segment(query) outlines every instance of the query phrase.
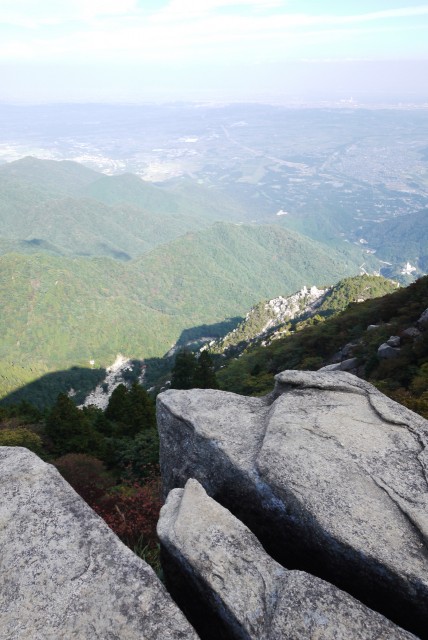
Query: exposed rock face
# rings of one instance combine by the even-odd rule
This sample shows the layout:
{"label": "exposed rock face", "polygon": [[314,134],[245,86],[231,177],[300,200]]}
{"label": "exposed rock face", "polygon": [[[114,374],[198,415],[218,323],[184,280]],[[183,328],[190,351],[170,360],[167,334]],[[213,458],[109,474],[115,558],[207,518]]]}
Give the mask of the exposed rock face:
{"label": "exposed rock face", "polygon": [[319,370],[324,371],[347,371],[352,372],[358,368],[358,358],[349,358],[337,363],[324,366]]}
{"label": "exposed rock face", "polygon": [[272,310],[276,318],[276,322],[271,320],[262,331],[262,333],[271,327],[308,313],[314,312],[316,308],[320,305],[325,295],[331,289],[318,289],[315,285],[309,289],[305,286],[299,292],[287,297],[280,296],[270,300],[266,303],[265,308]]}
{"label": "exposed rock face", "polygon": [[354,350],[358,345],[358,341],[353,343],[348,343],[341,349],[337,352],[330,358],[329,363],[333,364],[340,363],[346,360],[351,358]]}
{"label": "exposed rock face", "polygon": [[161,464],[165,494],[175,487],[183,487],[188,478],[196,478],[210,495],[226,506],[255,532],[267,550],[289,568],[303,569],[334,583],[403,626],[428,638],[428,497],[427,486],[428,464],[428,426],[425,420],[385,397],[368,383],[344,372],[307,372],[289,371],[277,375],[275,393],[265,398],[248,398],[214,390],[168,391],[158,396],[158,420],[161,438]]}
{"label": "exposed rock face", "polygon": [[421,335],[421,331],[415,327],[408,327],[410,328],[406,328],[402,333],[402,337],[403,336],[411,338],[417,338]]}
{"label": "exposed rock face", "polygon": [[377,351],[377,354],[380,359],[391,359],[399,356],[400,352],[400,349],[398,348],[393,347],[387,343],[382,343],[379,347]]}
{"label": "exposed rock face", "polygon": [[57,471],[24,448],[0,447],[0,472],[2,492],[0,511],[1,566],[0,587],[0,633],[2,640],[54,640],[75,638],[79,640],[155,640],[196,639],[197,635],[171,599],[151,568],[126,548],[107,526],[83,501],[61,477]]}
{"label": "exposed rock face", "polygon": [[192,613],[203,637],[217,639],[221,628],[227,630],[227,637],[254,640],[287,638],[295,640],[318,638],[336,640],[409,639],[415,636],[398,628],[385,618],[369,609],[342,591],[320,579],[300,571],[288,571],[271,558],[248,528],[228,511],[208,496],[198,481],[190,479],[184,488],[171,491],[163,508],[158,525],[158,533],[167,557],[164,563],[167,580],[175,587],[176,597],[185,596],[189,583],[198,591],[205,593],[208,612],[198,603]]}
{"label": "exposed rock face", "polygon": [[421,315],[417,322],[418,325],[424,329],[426,329],[428,325],[428,307]]}

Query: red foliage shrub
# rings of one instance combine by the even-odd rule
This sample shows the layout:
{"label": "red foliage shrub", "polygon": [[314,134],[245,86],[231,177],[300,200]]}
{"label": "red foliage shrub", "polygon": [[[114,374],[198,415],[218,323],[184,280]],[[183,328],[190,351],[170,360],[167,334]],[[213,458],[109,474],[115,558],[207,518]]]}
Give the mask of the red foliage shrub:
{"label": "red foliage shrub", "polygon": [[54,464],[64,478],[74,489],[92,508],[103,499],[108,489],[113,486],[114,482],[107,472],[102,461],[90,455],[79,453],[70,453],[56,459]]}
{"label": "red foliage shrub", "polygon": [[103,462],[91,456],[84,454],[67,454],[57,459],[54,464],[63,476],[80,495],[108,525],[125,544],[133,549],[142,542],[150,548],[155,548],[157,543],[156,527],[160,509],[162,504],[160,486],[160,478],[154,475],[145,480],[144,484],[137,483],[122,485],[117,492],[111,491],[114,482],[105,469]]}
{"label": "red foliage shrub", "polygon": [[146,545],[153,547],[157,544],[156,526],[162,504],[160,488],[160,478],[155,477],[146,481],[144,485],[136,483],[128,487],[128,491],[105,496],[101,502],[94,506],[94,510],[103,518],[110,527],[127,546],[134,548],[143,538]]}

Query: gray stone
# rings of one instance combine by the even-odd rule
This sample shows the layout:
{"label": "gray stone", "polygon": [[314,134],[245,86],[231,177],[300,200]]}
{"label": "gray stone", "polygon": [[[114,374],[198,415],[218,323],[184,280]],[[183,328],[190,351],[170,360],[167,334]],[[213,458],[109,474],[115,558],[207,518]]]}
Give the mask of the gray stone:
{"label": "gray stone", "polygon": [[347,359],[350,359],[350,356],[352,356],[353,350],[358,346],[358,342],[355,343],[348,343],[332,356],[329,361],[332,365],[333,364],[339,363]]}
{"label": "gray stone", "polygon": [[400,346],[400,337],[398,336],[389,336],[391,337],[387,340],[386,344],[391,347],[395,347],[396,348]]}
{"label": "gray stone", "polygon": [[392,347],[387,343],[383,343],[383,344],[379,346],[377,353],[378,357],[381,359],[390,359],[398,357],[400,353],[400,349]]}
{"label": "gray stone", "polygon": [[320,371],[349,371],[356,370],[358,366],[358,358],[349,358],[338,363],[324,366],[325,367],[320,368]]}
{"label": "gray stone", "polygon": [[380,327],[382,325],[375,324],[372,324],[368,325],[368,326],[366,330],[368,331],[372,331]]}
{"label": "gray stone", "polygon": [[428,307],[421,315],[417,322],[417,324],[419,324],[424,330],[428,325]]}
{"label": "gray stone", "polygon": [[24,448],[0,447],[0,474],[2,490],[0,512],[1,567],[0,588],[0,627],[2,640],[136,640],[197,639],[197,635],[174,603],[150,567],[127,548],[61,477],[54,467],[45,463]]}
{"label": "gray stone", "polygon": [[247,398],[229,393],[212,390],[168,391],[158,396],[158,418],[161,440],[161,465],[165,494],[175,487],[183,487],[188,478],[196,478],[211,496],[227,507],[253,530],[266,548],[287,567],[303,569],[334,583],[403,626],[427,637],[428,621],[428,497],[427,486],[428,464],[428,422],[417,415],[385,397],[371,385],[346,372],[314,372],[288,371],[276,376],[276,391],[266,398]]}
{"label": "gray stone", "polygon": [[415,327],[409,327],[402,331],[402,336],[404,336],[412,338],[416,338],[420,336],[421,335],[421,331]]}
{"label": "gray stone", "polygon": [[[248,528],[226,509],[210,498],[196,480],[189,479],[184,489],[172,489],[162,510],[158,526],[158,534],[167,557],[165,568],[168,578],[168,558],[173,558],[174,574],[179,569],[181,584],[178,589],[182,594],[189,582],[199,591],[205,594],[208,607],[221,621],[227,632],[227,637],[260,640],[277,638],[299,640],[314,638],[341,640],[387,640],[416,638],[411,634],[404,631],[342,591],[320,579],[300,571],[288,571],[271,558]],[[202,624],[209,617],[200,612]],[[206,637],[204,625],[200,630],[201,636]]]}

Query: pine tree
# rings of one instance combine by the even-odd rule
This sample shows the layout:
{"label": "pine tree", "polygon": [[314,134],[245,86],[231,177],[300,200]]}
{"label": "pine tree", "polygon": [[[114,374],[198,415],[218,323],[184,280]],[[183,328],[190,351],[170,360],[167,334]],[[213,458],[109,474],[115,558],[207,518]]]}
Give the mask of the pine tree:
{"label": "pine tree", "polygon": [[218,389],[218,385],[211,356],[206,350],[205,350],[200,353],[193,376],[193,386],[196,388],[205,388]]}
{"label": "pine tree", "polygon": [[128,410],[128,390],[124,384],[119,384],[113,391],[110,397],[108,405],[105,411],[105,417],[109,420],[122,423],[126,421]]}
{"label": "pine tree", "polygon": [[193,352],[187,350],[183,350],[177,354],[174,366],[172,370],[171,388],[178,389],[189,389],[193,387],[194,375],[197,363],[196,358]]}
{"label": "pine tree", "polygon": [[155,407],[152,399],[142,385],[134,382],[128,394],[127,419],[128,435],[132,437],[144,429],[156,429]]}
{"label": "pine tree", "polygon": [[156,428],[155,411],[154,403],[145,389],[135,381],[129,390],[122,384],[117,386],[111,395],[109,403],[105,413],[106,418],[118,424],[118,435],[129,437],[133,437],[143,429]]}
{"label": "pine tree", "polygon": [[52,408],[46,419],[45,432],[53,444],[53,448],[56,454],[77,453],[89,453],[96,456],[103,456],[104,440],[102,436],[96,432],[87,416],[75,406],[71,399],[65,393],[60,393],[55,404]]}

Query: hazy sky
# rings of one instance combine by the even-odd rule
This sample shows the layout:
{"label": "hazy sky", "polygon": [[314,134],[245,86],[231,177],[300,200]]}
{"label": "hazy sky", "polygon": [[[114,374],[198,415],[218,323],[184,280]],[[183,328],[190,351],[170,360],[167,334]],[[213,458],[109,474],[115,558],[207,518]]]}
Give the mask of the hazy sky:
{"label": "hazy sky", "polygon": [[216,100],[282,100],[321,97],[333,99],[428,99],[428,4],[410,0],[172,0],[0,0],[0,101],[123,101],[207,99]]}

